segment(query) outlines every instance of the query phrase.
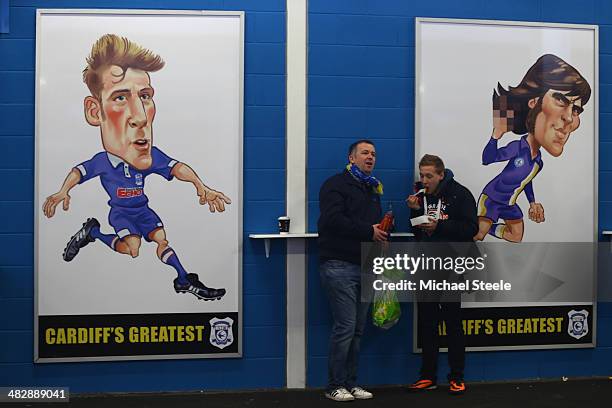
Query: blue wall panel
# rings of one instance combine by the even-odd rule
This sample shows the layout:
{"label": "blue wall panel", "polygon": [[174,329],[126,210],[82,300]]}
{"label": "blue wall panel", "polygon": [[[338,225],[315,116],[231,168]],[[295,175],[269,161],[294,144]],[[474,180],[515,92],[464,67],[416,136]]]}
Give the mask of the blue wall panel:
{"label": "blue wall panel", "polygon": [[[8,330],[3,330],[0,334],[0,342],[3,346],[0,350],[0,358],[5,364],[8,363],[30,364],[32,360],[33,340],[32,332],[29,330],[20,331]],[[2,384],[13,384],[11,382]]]}
{"label": "blue wall panel", "polygon": [[612,113],[612,85],[603,83],[600,83],[600,112],[605,113]]}
{"label": "blue wall panel", "polygon": [[[313,137],[329,137],[342,138],[346,140],[346,148],[343,150],[346,152],[349,145],[356,135],[360,135],[366,133],[367,125],[366,109],[362,108],[336,107],[315,107],[309,104],[309,139]],[[310,161],[312,164],[317,165],[318,161]],[[311,92],[314,90],[309,88]]]}
{"label": "blue wall panel", "polygon": [[0,93],[0,104],[7,104],[11,103],[22,104],[34,104],[34,71],[5,71],[0,79],[0,89],[3,89]]}
{"label": "blue wall panel", "polygon": [[33,166],[33,151],[34,147],[33,142],[33,137],[12,137],[8,136],[0,138],[0,150],[3,154],[3,159],[0,165],[0,169],[31,169]]}
{"label": "blue wall panel", "polygon": [[0,282],[3,282],[0,286],[0,298],[25,298],[32,299],[34,291],[33,274],[33,266],[4,266],[0,268]]}
{"label": "blue wall panel", "polygon": [[[35,16],[36,12],[34,7],[11,7],[10,12],[10,36],[5,36],[6,38],[15,39],[35,39]],[[11,6],[15,6],[17,3],[11,0]],[[34,54],[34,48],[29,50]]]}
{"label": "blue wall panel", "polygon": [[0,55],[6,55],[11,57],[0,60],[0,70],[19,70],[24,71],[31,70],[34,65],[35,56],[34,55],[34,40],[28,39],[14,39],[8,40],[0,42]]}
{"label": "blue wall panel", "polygon": [[3,312],[0,316],[0,327],[8,331],[20,331],[27,330],[31,327],[30,322],[31,317],[33,314],[33,305],[30,298],[5,298],[0,300],[0,308]]}
{"label": "blue wall panel", "polygon": [[378,47],[370,46],[315,45],[311,45],[309,54],[309,75],[332,75],[338,72],[344,72],[350,76],[372,76],[395,77],[413,77],[414,66],[407,57],[412,51],[414,47],[386,47],[382,49]]}
{"label": "blue wall panel", "polygon": [[[593,24],[596,20],[596,11],[595,0],[587,0],[581,1],[579,7],[575,7],[576,3],[574,3],[570,0],[542,0],[542,4],[541,8],[543,21],[551,21],[555,22],[560,21],[570,23]],[[571,9],[571,13],[567,11]]]}
{"label": "blue wall panel", "polygon": [[[8,103],[6,104],[0,104],[0,136],[28,136],[33,137],[34,129],[34,104],[16,104]],[[32,157],[35,152],[32,151]]]}
{"label": "blue wall panel", "polygon": [[612,142],[612,114],[602,113],[600,111],[599,130],[599,138],[600,142]]}
{"label": "blue wall panel", "polygon": [[284,144],[285,115],[284,112],[284,107],[274,106],[247,106],[244,113],[244,129],[245,137],[273,137],[281,139]]}
{"label": "blue wall panel", "polygon": [[[0,244],[3,248],[0,257],[0,385],[70,385],[72,392],[160,391],[261,388],[283,387],[285,383],[285,243],[273,246],[272,259],[265,259],[263,242],[247,238],[249,232],[267,232],[276,227],[276,218],[285,212],[285,60],[286,22],[285,0],[127,0],[57,0],[10,0],[10,34],[0,34],[0,150],[4,157],[0,166]],[[36,8],[105,8],[223,10],[245,10],[244,163],[243,310],[244,314],[243,359],[112,362],[33,365],[33,327],[34,283],[33,259],[34,141],[35,37]]]}
{"label": "blue wall panel", "polygon": [[246,30],[247,41],[261,43],[283,43],[286,36],[285,16],[284,13],[274,12],[258,12],[250,17]]}
{"label": "blue wall panel", "polygon": [[33,233],[33,206],[31,201],[0,201],[0,234],[13,233]]}

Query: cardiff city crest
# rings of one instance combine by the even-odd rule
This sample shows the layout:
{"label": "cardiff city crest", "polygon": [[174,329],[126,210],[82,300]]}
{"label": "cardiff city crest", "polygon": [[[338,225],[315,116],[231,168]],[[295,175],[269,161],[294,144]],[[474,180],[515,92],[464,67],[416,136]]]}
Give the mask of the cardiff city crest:
{"label": "cardiff city crest", "polygon": [[580,339],[589,333],[588,325],[588,311],[584,310],[576,311],[577,310],[572,310],[568,312],[569,321],[568,322],[568,334],[576,339]]}
{"label": "cardiff city crest", "polygon": [[514,161],[515,168],[516,167],[522,167],[525,163],[524,159],[521,157],[517,157]]}
{"label": "cardiff city crest", "polygon": [[228,317],[223,319],[214,318],[210,320],[211,329],[210,336],[210,343],[219,349],[223,349],[233,343],[233,330],[232,332],[233,319]]}

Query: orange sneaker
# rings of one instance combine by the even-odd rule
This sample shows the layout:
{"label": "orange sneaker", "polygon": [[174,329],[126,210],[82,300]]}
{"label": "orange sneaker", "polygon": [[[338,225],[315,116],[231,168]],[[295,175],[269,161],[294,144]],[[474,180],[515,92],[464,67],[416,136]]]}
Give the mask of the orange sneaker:
{"label": "orange sneaker", "polygon": [[414,383],[409,385],[408,388],[411,391],[420,391],[433,390],[437,388],[437,384],[432,380],[428,379],[420,379]]}
{"label": "orange sneaker", "polygon": [[463,380],[459,379],[460,380],[450,380],[449,385],[449,393],[452,395],[460,395],[466,392],[466,388],[465,384]]}

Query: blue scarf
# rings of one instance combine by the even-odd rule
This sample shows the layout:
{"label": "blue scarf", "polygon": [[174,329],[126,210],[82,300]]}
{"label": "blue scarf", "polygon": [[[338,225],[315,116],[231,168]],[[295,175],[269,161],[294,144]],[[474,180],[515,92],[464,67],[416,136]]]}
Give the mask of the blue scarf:
{"label": "blue scarf", "polygon": [[354,164],[349,163],[346,168],[351,175],[357,180],[367,185],[372,187],[375,193],[381,195],[383,194],[383,184],[378,180],[375,177],[367,175],[362,171]]}

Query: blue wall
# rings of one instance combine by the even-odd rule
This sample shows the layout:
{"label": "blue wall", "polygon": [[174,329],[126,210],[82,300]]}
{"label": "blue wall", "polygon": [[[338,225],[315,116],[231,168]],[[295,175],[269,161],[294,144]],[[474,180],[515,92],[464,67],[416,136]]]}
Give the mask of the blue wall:
{"label": "blue wall", "polygon": [[[378,160],[376,172],[386,187],[383,203],[392,202],[402,232],[407,230],[407,216],[403,199],[408,195],[414,167],[414,113],[415,17],[462,18],[596,24],[600,25],[600,115],[599,230],[612,229],[612,65],[612,2],[588,0],[578,3],[566,0],[435,0],[431,1],[381,0],[309,0],[309,8],[308,169],[309,229],[315,232],[318,213],[318,190],[323,180],[341,169],[346,162],[347,146],[357,138],[370,138],[376,142]],[[598,304],[597,349],[577,350],[468,353],[466,363],[466,379],[471,380],[487,380],[571,376],[607,375],[612,372],[612,309],[609,304]],[[360,377],[365,384],[394,384],[411,382],[418,374],[419,356],[412,354],[412,306],[403,304],[403,317],[398,326],[385,333],[369,325],[364,341]],[[330,329],[329,312],[319,281],[315,246],[310,245],[309,285],[308,386],[324,386],[326,381],[327,340]],[[442,378],[448,370],[442,356],[438,372]]]}
{"label": "blue wall", "polygon": [[[273,241],[270,259],[265,258],[262,242],[248,239],[248,233],[274,231],[276,217],[285,212],[285,0],[94,0],[10,0],[10,34],[0,34],[0,186],[0,354],[0,385],[70,385],[74,392],[273,388],[285,386],[285,244]],[[244,359],[51,364],[33,365],[33,237],[35,8],[66,8],[134,8],[246,10],[244,153],[244,262],[243,267]],[[407,229],[403,200],[413,179],[414,113],[414,16],[567,22],[600,24],[600,229],[612,229],[612,91],[612,5],[606,1],[530,0],[514,1],[460,0],[409,1],[401,0],[309,0],[308,178],[309,230],[316,231],[318,188],[323,180],[343,167],[349,142],[365,136],[376,140],[380,161],[377,172],[387,187],[384,204],[393,203],[401,231]],[[598,347],[592,350],[468,353],[466,377],[470,380],[484,380],[609,374],[612,357],[612,307],[600,305],[598,317]],[[369,327],[363,346],[361,378],[365,384],[404,384],[416,375],[420,357],[412,353],[412,308],[406,304],[400,324],[386,333]],[[308,295],[308,386],[321,386],[325,384],[329,312],[318,280],[316,243],[309,242]]]}
{"label": "blue wall", "polygon": [[[284,0],[230,0],[172,1],[118,0],[31,1],[10,0],[10,34],[0,34],[0,151],[3,157],[0,163],[0,299],[0,385],[69,385],[74,392],[268,388],[285,386],[285,251],[283,245],[275,245],[270,259],[265,259],[263,243],[249,240],[248,233],[269,231],[276,227],[275,218],[285,212],[285,61],[286,16]],[[36,8],[132,8],[246,10],[245,31],[244,187],[243,344],[244,357],[240,359],[152,361],[105,363],[33,364],[33,239],[35,22]]]}

